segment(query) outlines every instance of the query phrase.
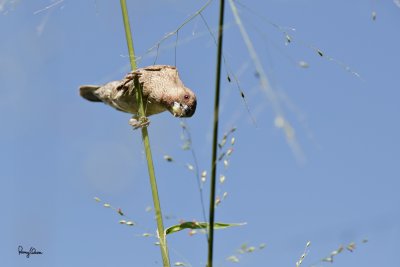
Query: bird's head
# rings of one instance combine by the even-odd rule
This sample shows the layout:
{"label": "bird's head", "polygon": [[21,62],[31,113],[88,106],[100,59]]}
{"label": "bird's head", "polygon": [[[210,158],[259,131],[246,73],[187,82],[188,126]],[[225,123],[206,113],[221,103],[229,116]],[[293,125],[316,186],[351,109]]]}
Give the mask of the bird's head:
{"label": "bird's head", "polygon": [[195,112],[197,103],[196,96],[190,89],[186,88],[183,89],[185,90],[181,90],[177,91],[179,92],[173,100],[169,102],[168,110],[176,117],[191,117]]}

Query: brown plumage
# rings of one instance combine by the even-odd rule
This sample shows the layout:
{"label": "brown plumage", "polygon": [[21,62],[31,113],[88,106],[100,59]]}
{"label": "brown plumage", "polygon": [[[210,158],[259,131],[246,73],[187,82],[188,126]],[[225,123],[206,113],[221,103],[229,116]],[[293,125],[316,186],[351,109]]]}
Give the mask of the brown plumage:
{"label": "brown plumage", "polygon": [[91,85],[85,85],[80,87],[80,95],[89,101],[98,102],[103,102],[121,111],[131,113],[136,115],[138,112],[135,95],[134,78],[138,78],[143,90],[143,96],[145,108],[145,115],[148,116],[163,112],[167,110],[177,117],[191,117],[194,113],[196,109],[196,96],[189,88],[185,87],[179,77],[178,71],[175,67],[166,65],[155,65],[150,67],[141,68],[127,74],[124,79],[117,81],[113,81],[101,86]]}

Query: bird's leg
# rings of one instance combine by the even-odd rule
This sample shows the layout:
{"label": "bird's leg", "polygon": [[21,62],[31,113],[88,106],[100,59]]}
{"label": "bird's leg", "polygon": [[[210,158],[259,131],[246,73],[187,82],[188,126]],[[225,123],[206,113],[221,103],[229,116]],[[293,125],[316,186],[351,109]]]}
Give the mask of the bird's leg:
{"label": "bird's leg", "polygon": [[134,115],[129,121],[129,123],[133,128],[135,130],[139,128],[148,127],[150,123],[150,119],[149,121],[148,117],[143,116],[139,117],[138,115]]}
{"label": "bird's leg", "polygon": [[[129,121],[129,123],[133,128],[135,130],[139,128],[148,127],[150,123],[150,120],[145,116],[140,116],[137,114],[133,116],[132,117]],[[134,83],[134,79],[137,78],[138,80],[140,76],[140,72],[134,71],[132,71],[125,76],[121,84],[122,87],[124,87],[130,82]],[[133,87],[127,92],[132,93],[130,90],[135,88]],[[133,85],[134,84],[130,85],[133,86]]]}

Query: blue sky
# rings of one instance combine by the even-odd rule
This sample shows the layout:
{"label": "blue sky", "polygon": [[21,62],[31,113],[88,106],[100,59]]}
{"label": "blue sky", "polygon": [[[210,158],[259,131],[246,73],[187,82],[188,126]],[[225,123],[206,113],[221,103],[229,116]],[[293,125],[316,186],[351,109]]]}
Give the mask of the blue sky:
{"label": "blue sky", "polygon": [[[226,181],[218,186],[217,195],[228,195],[217,208],[217,222],[247,222],[244,226],[216,232],[215,266],[295,266],[307,242],[312,242],[302,266],[329,266],[319,261],[340,246],[355,242],[357,247],[353,253],[346,251],[335,257],[334,266],[398,266],[400,230],[400,153],[399,57],[400,38],[397,33],[400,20],[400,9],[396,1],[359,1],[272,0],[245,2],[250,10],[239,7],[241,19],[249,34],[276,97],[276,103],[269,101],[256,76],[256,71],[227,2],[224,47],[226,62],[223,72],[237,77],[247,100],[248,111],[234,82],[222,81],[220,137],[233,127],[237,129],[229,138],[225,149],[229,148],[232,136],[236,139],[228,168],[218,165],[218,175],[226,175]],[[122,78],[130,69],[119,1],[0,1],[0,114],[2,126],[0,133],[2,172],[1,202],[2,206],[0,257],[5,266],[160,266],[161,258],[155,239],[142,237],[143,233],[154,233],[156,228],[152,213],[145,210],[152,202],[140,131],[132,131],[128,123],[130,116],[116,111],[100,103],[90,103],[79,97],[78,89],[81,84],[99,84]],[[182,121],[166,113],[151,117],[150,135],[165,225],[170,226],[182,220],[202,220],[200,197],[194,174],[185,165],[194,163],[191,152],[182,150],[181,122],[188,124],[200,171],[209,170],[210,165],[216,47],[201,18],[197,17],[160,45],[159,54],[146,52],[203,5],[206,1],[128,1],[136,54],[140,56],[139,66],[158,64],[176,65],[184,83],[196,93],[199,102],[194,117]],[[203,234],[189,236],[186,231],[168,237],[172,263],[184,262],[189,266],[205,266],[207,244]],[[93,201],[94,196],[122,210],[137,224],[131,228],[119,224],[119,214]],[[275,103],[295,134],[288,142],[283,131],[276,126]],[[202,14],[214,32],[217,24],[218,3],[214,0]],[[17,254],[19,244],[28,250],[31,246],[45,253],[27,258]],[[241,255],[236,252],[243,244],[251,246],[267,245],[264,249]],[[239,264],[225,260],[230,255],[239,255]],[[208,207],[208,181],[205,182],[204,195]],[[167,154],[175,159],[169,164],[162,157]],[[290,35],[292,40],[288,45],[282,28]],[[307,62],[308,68],[299,67],[299,61]],[[376,20],[372,20],[372,12],[376,12]]]}

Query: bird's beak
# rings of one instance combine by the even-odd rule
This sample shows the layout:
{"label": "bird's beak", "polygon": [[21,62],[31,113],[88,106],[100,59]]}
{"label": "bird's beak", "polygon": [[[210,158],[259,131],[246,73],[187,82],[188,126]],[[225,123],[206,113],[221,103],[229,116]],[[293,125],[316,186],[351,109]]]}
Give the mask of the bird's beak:
{"label": "bird's beak", "polygon": [[194,114],[196,107],[196,101],[192,107],[187,106],[189,105],[178,103],[179,102],[174,102],[171,113],[176,117],[190,117]]}
{"label": "bird's beak", "polygon": [[195,112],[196,109],[197,101],[194,101],[193,105],[191,106],[183,105],[183,107],[185,115],[184,117],[192,117]]}

